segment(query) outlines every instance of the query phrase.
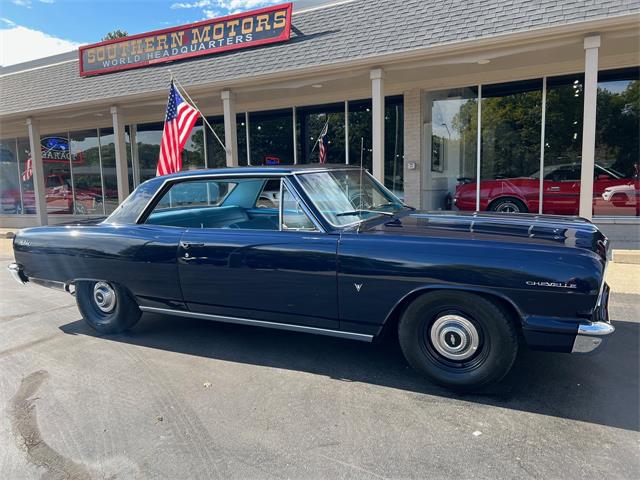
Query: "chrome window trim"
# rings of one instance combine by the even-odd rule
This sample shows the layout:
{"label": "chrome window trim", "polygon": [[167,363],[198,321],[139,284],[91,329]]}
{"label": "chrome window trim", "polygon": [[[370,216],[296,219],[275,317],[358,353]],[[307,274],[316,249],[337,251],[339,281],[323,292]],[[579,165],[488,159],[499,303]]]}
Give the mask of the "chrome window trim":
{"label": "chrome window trim", "polygon": [[[188,181],[195,181],[205,179],[231,179],[239,177],[250,177],[258,179],[263,178],[280,178],[280,198],[282,198],[282,188],[283,182],[287,182],[287,186],[289,190],[299,203],[305,213],[312,221],[320,233],[326,233],[325,229],[303,199],[300,196],[295,187],[291,182],[286,179],[295,172],[288,172],[234,173],[221,172],[219,173],[208,173],[190,176],[170,178],[163,181],[154,194],[149,200],[138,217],[135,222],[136,225],[146,225],[145,223],[141,223],[141,219],[148,215],[150,208],[162,194],[175,183],[180,183]],[[282,203],[280,200],[279,211],[279,231],[282,231]],[[344,169],[322,169],[322,171],[339,170]],[[181,228],[181,227],[164,226],[164,227]],[[222,229],[209,229],[213,231]]]}
{"label": "chrome window trim", "polygon": [[373,335],[314,327],[296,324],[289,324],[238,317],[217,315],[154,307],[140,306],[139,308],[144,312],[155,313],[180,316],[184,317],[216,321],[226,323],[263,327],[275,329],[308,333],[369,342],[373,341]]}
{"label": "chrome window trim", "polygon": [[153,195],[149,200],[136,219],[135,224],[140,225],[141,219],[145,217],[150,207],[164,190],[167,185],[171,183],[179,183],[187,181],[211,178],[224,178],[247,177],[253,177],[257,178],[268,177],[281,177],[287,175],[287,173],[263,172],[265,173],[238,173],[234,174],[226,173],[208,173],[196,175],[183,176],[165,179]]}
{"label": "chrome window trim", "polygon": [[298,203],[302,209],[305,215],[309,218],[316,228],[316,232],[327,233],[312,211],[296,190],[295,186],[284,176],[281,181],[280,204],[281,217],[280,218],[280,231],[305,232],[314,232],[310,230],[297,230],[293,229],[289,230],[283,230],[282,226],[282,222],[284,218],[284,204],[282,200],[283,196],[283,187],[286,187],[287,189]]}

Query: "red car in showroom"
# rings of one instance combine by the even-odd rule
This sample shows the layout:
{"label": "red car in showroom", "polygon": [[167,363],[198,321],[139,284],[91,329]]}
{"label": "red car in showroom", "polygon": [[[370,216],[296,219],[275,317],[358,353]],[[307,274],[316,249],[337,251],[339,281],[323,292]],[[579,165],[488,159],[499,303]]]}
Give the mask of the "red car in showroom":
{"label": "red car in showroom", "polygon": [[[510,213],[539,212],[540,173],[536,173],[528,177],[487,179],[480,182],[480,210]],[[568,215],[577,215],[579,210],[581,168],[579,164],[561,164],[546,167],[543,172],[542,192],[543,196],[543,212],[547,214]],[[637,201],[640,184],[638,178],[629,178],[613,169],[595,164],[594,199],[597,208],[603,210],[600,214],[613,213],[615,209],[624,207],[637,208]],[[476,211],[476,182],[472,179],[460,178],[453,201],[454,205],[460,210]],[[635,192],[635,195],[620,195],[614,196],[605,194],[615,187],[622,186]]]}
{"label": "red car in showroom", "polygon": [[[73,200],[73,190],[68,176],[53,173],[46,176],[45,181],[46,185],[45,198],[48,213],[84,214],[92,212],[102,200],[102,196],[88,190],[77,188],[75,190],[76,201]],[[32,214],[36,213],[33,185],[29,183],[28,187],[23,191],[23,202],[20,201],[20,191],[16,189],[10,189],[3,191],[0,201],[0,213],[21,213]]]}

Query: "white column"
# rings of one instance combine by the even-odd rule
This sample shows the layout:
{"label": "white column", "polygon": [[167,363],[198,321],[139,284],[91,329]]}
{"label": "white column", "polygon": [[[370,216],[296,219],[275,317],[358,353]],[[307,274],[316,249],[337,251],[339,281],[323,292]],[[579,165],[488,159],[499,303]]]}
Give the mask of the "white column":
{"label": "white column", "polygon": [[[130,137],[131,153],[132,163],[133,183],[135,189],[140,183],[139,155],[137,141],[137,125],[133,124],[135,125],[130,125]],[[205,142],[205,150],[206,148],[206,140]]]}
{"label": "white column", "polygon": [[225,136],[226,158],[227,167],[238,167],[237,137],[236,112],[235,107],[235,96],[230,90],[225,90],[221,92],[221,97],[223,101]]}
{"label": "white column", "polygon": [[384,151],[385,147],[384,116],[385,112],[384,75],[384,71],[380,68],[370,70],[370,78],[372,82],[372,146],[373,152],[372,156],[373,162],[373,175],[382,183],[384,183]]}
{"label": "white column", "polygon": [[[404,165],[404,201],[409,205],[419,208],[424,208],[422,200],[422,189],[424,172],[430,169],[422,167],[423,124],[424,120],[422,94],[419,89],[413,89],[408,91],[404,92]],[[431,150],[425,149],[426,153]]]}
{"label": "white column", "polygon": [[118,200],[120,204],[129,196],[128,172],[125,133],[125,125],[121,109],[116,106],[112,106],[110,110],[112,116],[114,136],[115,157],[116,165],[116,172],[118,192]]}
{"label": "white column", "polygon": [[44,174],[39,126],[35,120],[29,117],[26,122],[29,133],[30,149],[32,165],[34,194],[35,198],[36,215],[38,220],[39,225],[48,225],[46,198]]}
{"label": "white column", "polygon": [[583,118],[582,155],[580,201],[579,215],[584,218],[591,219],[592,215],[594,168],[596,121],[597,84],[598,80],[598,51],[601,42],[599,34],[584,38],[585,58],[584,107]]}

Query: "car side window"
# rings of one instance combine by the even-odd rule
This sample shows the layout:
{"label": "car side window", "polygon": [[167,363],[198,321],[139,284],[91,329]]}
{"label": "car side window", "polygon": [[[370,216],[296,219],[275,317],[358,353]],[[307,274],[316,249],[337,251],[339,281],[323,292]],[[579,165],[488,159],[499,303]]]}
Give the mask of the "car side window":
{"label": "car side window", "polygon": [[278,207],[255,209],[256,200],[269,179],[263,178],[243,178],[192,180],[181,181],[170,186],[155,205],[146,220],[146,224],[188,228],[268,230],[279,230],[279,212]]}
{"label": "car side window", "polygon": [[266,181],[258,198],[255,207],[258,208],[279,208],[280,185],[281,181],[280,179],[271,179]]}
{"label": "car side window", "polygon": [[282,189],[282,231],[316,231],[318,230],[313,222],[302,208],[299,201],[297,200],[289,190],[286,184],[283,184]]}

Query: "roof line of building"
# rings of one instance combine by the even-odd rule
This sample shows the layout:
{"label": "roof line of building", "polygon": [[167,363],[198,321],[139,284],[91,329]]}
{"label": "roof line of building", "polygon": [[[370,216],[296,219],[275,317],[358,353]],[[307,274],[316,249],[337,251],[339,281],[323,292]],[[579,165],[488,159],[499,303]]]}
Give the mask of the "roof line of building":
{"label": "roof line of building", "polygon": [[[574,22],[553,26],[543,26],[524,31],[502,33],[489,36],[445,43],[423,47],[405,49],[378,55],[370,55],[355,59],[348,59],[335,62],[268,72],[262,74],[233,79],[188,84],[187,86],[197,91],[216,89],[236,89],[256,83],[277,81],[285,76],[298,75],[312,75],[319,72],[327,73],[327,67],[331,69],[349,67],[371,68],[381,66],[386,66],[426,55],[437,57],[468,52],[506,43],[519,43],[524,44],[540,38],[540,32],[545,32],[547,39],[565,37],[569,35],[597,33],[599,29],[609,28],[622,29],[635,25],[640,21],[640,12],[630,13],[592,20]],[[134,99],[138,101],[165,93],[165,88],[146,91],[127,96],[121,96],[116,99],[104,98],[73,103],[51,105],[41,109],[31,109],[30,114],[34,116],[61,109],[85,108],[112,103],[122,104]],[[19,118],[24,112],[9,112],[0,116],[3,119]]]}
{"label": "roof line of building", "polygon": [[[7,66],[0,66],[0,78],[10,75],[40,69],[65,63],[78,62],[78,50],[76,49],[46,57],[30,60]],[[356,0],[336,0],[320,5],[312,6],[291,12],[294,16],[327,8],[337,6],[354,2]],[[71,56],[75,57],[66,60],[56,61],[59,58],[66,58]],[[48,63],[48,60],[52,60],[52,63]],[[140,32],[144,34],[146,32]]]}

